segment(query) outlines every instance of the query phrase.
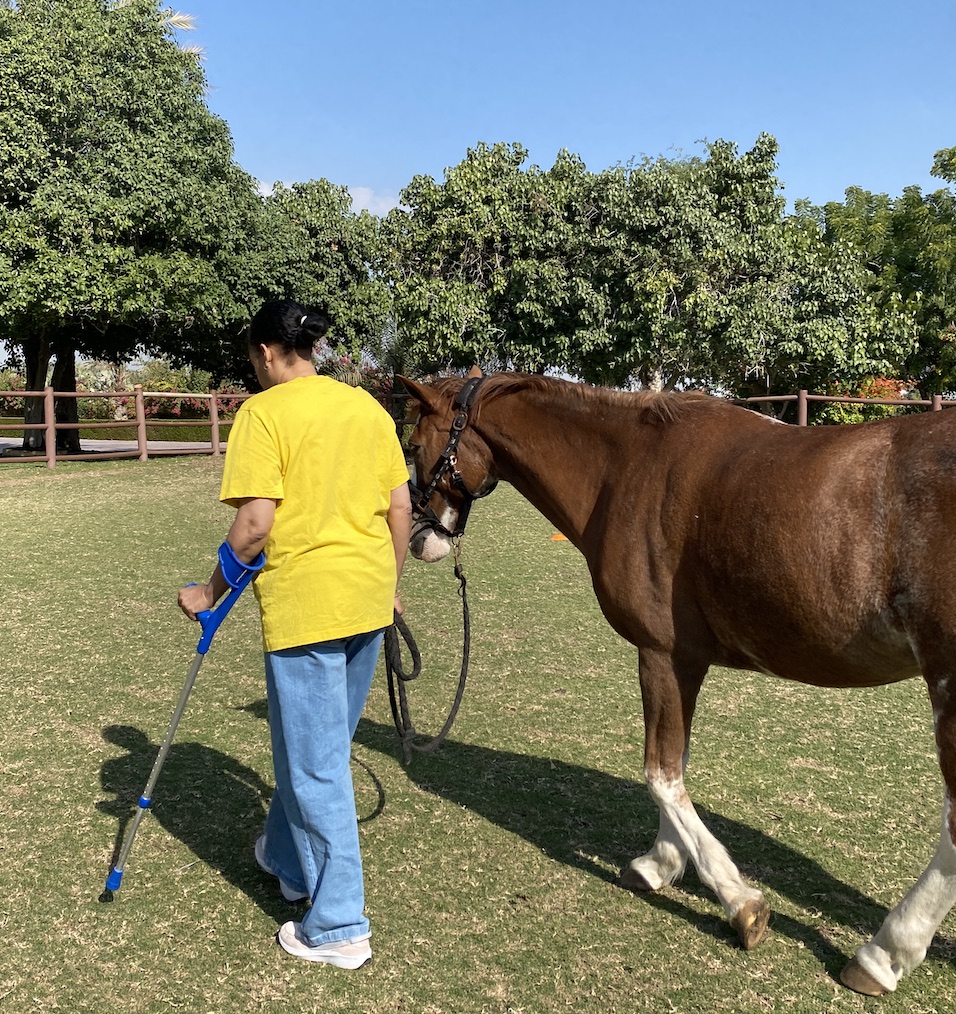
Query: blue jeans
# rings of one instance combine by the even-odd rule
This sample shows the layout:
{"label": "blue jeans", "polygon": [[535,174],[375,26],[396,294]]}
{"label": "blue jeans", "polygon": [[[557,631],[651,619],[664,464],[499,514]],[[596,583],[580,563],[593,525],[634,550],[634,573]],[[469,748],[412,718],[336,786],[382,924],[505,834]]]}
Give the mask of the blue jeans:
{"label": "blue jeans", "polygon": [[265,654],[266,679],[276,787],[265,824],[265,860],[270,870],[292,888],[311,897],[311,905],[302,920],[302,936],[312,947],[369,934],[369,924],[364,915],[364,888],[356,812],[350,766],[351,742],[371,685],[383,637],[381,630]]}

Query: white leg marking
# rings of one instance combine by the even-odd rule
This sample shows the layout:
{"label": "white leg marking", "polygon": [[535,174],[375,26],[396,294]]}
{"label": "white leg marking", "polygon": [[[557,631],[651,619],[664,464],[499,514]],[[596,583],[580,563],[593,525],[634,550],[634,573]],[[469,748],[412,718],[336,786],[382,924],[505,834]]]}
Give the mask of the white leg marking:
{"label": "white leg marking", "polygon": [[[679,840],[681,851],[691,860],[703,881],[716,894],[729,918],[733,918],[747,902],[763,903],[762,893],[746,884],[726,850],[704,825],[693,806],[681,780],[669,780],[658,775],[654,778],[648,773],[648,787],[662,814],[661,835],[667,822]],[[663,841],[668,846],[673,845],[668,832]]]}
{"label": "white leg marking", "polygon": [[649,890],[654,891],[677,882],[683,875],[688,857],[677,830],[662,808],[659,815],[659,831],[653,847],[648,853],[631,861],[629,868],[642,878]]}
{"label": "white leg marking", "polygon": [[949,831],[950,801],[944,803],[941,835],[934,857],[917,882],[900,903],[886,918],[877,934],[856,952],[856,958],[862,967],[888,991],[893,991],[902,977],[920,964],[940,924],[956,902],[956,852]]}

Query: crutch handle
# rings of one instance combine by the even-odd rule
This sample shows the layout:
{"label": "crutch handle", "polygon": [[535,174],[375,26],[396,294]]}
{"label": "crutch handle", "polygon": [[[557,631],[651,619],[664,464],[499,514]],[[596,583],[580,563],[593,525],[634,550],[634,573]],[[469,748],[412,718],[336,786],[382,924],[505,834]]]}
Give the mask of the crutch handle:
{"label": "crutch handle", "polygon": [[[223,558],[223,548],[220,547],[220,563],[227,581],[230,585],[230,590],[226,597],[212,610],[203,610],[197,614],[197,619],[201,626],[202,633],[197,646],[197,653],[203,655],[208,651],[215,633],[239,596],[265,563],[265,555],[261,551],[254,560],[247,564],[239,564],[232,553],[232,563]],[[228,548],[228,542],[222,545]]]}

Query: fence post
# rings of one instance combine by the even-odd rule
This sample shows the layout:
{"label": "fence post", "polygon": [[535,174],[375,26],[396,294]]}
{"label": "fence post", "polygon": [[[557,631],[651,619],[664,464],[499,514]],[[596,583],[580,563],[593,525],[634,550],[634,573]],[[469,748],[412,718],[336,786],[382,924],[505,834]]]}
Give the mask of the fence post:
{"label": "fence post", "polygon": [[808,390],[802,389],[798,391],[797,408],[797,425],[805,428],[808,424]]}
{"label": "fence post", "polygon": [[56,432],[54,388],[48,385],[44,390],[44,414],[46,459],[47,467],[51,469],[55,468],[56,462]]}
{"label": "fence post", "polygon": [[216,389],[210,389],[210,414],[211,432],[212,454],[216,456],[220,455],[219,430],[218,393]]}
{"label": "fence post", "polygon": [[145,410],[142,385],[136,384],[134,387],[134,396],[137,438],[137,442],[139,453],[139,460],[144,462],[148,460],[148,455]]}
{"label": "fence post", "polygon": [[932,411],[942,411],[942,395],[938,394],[934,394],[932,397]]}

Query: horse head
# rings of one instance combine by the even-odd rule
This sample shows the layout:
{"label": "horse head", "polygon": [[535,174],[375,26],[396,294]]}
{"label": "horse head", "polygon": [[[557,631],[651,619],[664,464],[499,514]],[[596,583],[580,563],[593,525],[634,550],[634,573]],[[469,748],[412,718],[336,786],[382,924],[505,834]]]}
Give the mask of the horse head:
{"label": "horse head", "polygon": [[474,428],[474,400],[484,376],[476,367],[464,378],[445,378],[432,385],[421,384],[403,377],[399,378],[414,399],[413,412],[417,409],[415,428],[407,443],[413,466],[412,487],[413,510],[416,516],[410,543],[411,555],[425,562],[436,562],[449,554],[455,539],[462,535],[472,502],[490,493],[497,482],[491,451]]}

